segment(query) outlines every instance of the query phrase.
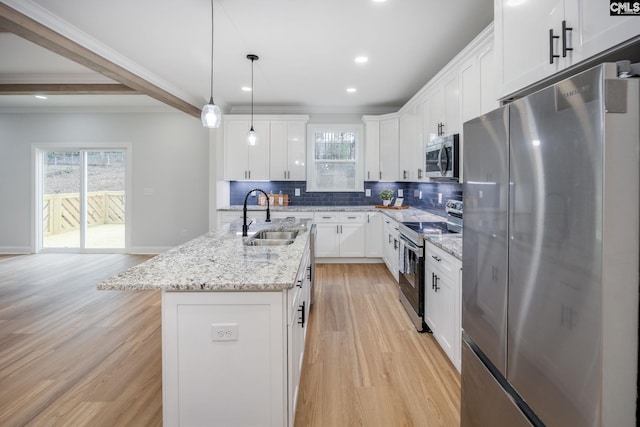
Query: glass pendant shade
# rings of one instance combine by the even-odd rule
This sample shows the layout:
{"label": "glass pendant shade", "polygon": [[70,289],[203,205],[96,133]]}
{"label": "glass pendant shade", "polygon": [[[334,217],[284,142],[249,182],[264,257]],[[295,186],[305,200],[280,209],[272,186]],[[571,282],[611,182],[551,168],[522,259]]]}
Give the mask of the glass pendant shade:
{"label": "glass pendant shade", "polygon": [[253,127],[253,125],[247,135],[247,142],[250,146],[254,146],[256,145],[258,140],[258,136]]}
{"label": "glass pendant shade", "polygon": [[214,104],[212,97],[207,105],[203,107],[201,115],[202,125],[208,128],[219,128],[222,118],[222,114],[220,108]]}

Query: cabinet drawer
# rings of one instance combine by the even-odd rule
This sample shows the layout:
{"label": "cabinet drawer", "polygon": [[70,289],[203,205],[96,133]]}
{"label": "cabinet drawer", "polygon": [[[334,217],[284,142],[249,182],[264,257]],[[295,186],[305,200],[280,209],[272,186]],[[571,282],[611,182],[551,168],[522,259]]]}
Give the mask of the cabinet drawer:
{"label": "cabinet drawer", "polygon": [[365,213],[361,212],[353,212],[345,213],[347,212],[342,212],[340,213],[339,214],[339,221],[344,223],[348,222],[359,223],[364,223],[365,221]]}
{"label": "cabinet drawer", "polygon": [[329,222],[338,222],[340,221],[338,212],[316,212],[314,215],[314,222],[318,223]]}
{"label": "cabinet drawer", "polygon": [[426,262],[432,265],[443,273],[454,278],[461,266],[459,261],[455,257],[451,255],[427,241],[425,243],[425,256]]}

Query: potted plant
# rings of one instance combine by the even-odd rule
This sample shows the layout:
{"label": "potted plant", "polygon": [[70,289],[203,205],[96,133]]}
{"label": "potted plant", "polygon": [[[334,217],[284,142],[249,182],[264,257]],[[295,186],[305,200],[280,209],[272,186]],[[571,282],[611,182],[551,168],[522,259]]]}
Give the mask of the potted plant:
{"label": "potted plant", "polygon": [[385,189],[380,192],[380,196],[382,200],[384,206],[386,206],[390,205],[392,199],[394,194],[393,190],[389,189]]}

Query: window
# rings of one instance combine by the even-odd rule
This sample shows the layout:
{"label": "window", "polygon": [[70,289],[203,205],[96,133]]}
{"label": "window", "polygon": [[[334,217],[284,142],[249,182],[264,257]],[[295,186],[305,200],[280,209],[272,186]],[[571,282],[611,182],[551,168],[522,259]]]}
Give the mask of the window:
{"label": "window", "polygon": [[361,125],[308,125],[308,145],[307,191],[326,192],[345,191],[343,192],[364,191],[362,145],[361,141],[362,129]]}

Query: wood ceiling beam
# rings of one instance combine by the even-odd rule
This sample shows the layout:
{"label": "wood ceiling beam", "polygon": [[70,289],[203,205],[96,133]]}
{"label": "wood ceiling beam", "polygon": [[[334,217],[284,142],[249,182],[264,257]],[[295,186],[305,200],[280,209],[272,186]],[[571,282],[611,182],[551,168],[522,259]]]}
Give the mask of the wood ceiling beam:
{"label": "wood ceiling beam", "polygon": [[0,3],[0,27],[36,44],[106,76],[120,83],[125,86],[136,90],[140,93],[147,95],[192,116],[199,118],[201,113],[200,109],[118,65],[45,26],[5,4]]}
{"label": "wood ceiling beam", "polygon": [[121,84],[0,84],[0,95],[33,95],[37,94],[66,95],[131,95],[140,94],[140,92]]}

